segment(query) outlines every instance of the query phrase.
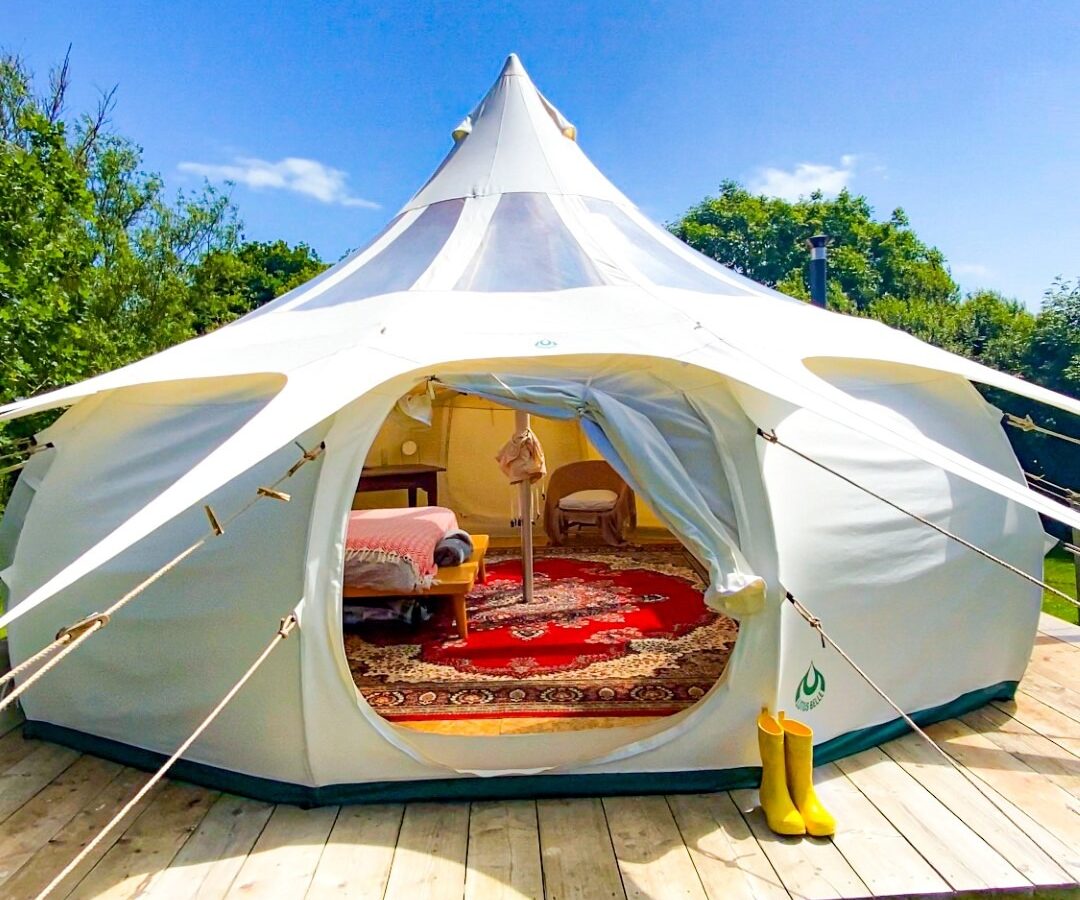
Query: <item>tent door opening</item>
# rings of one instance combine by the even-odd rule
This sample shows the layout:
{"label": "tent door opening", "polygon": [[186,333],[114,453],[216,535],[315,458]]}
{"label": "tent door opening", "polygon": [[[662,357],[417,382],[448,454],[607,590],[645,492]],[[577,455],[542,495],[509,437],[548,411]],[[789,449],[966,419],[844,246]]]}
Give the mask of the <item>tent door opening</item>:
{"label": "tent door opening", "polygon": [[[360,696],[381,716],[405,728],[442,734],[492,735],[605,728],[644,723],[681,712],[700,700],[723,676],[738,634],[738,623],[704,604],[710,571],[666,525],[650,504],[652,483],[631,487],[632,473],[601,426],[585,422],[578,404],[571,412],[481,390],[471,384],[429,383],[400,399],[369,449],[353,506],[346,549],[343,634],[346,657]],[[535,480],[512,483],[495,458],[522,433],[526,420],[544,454],[547,472]],[[456,565],[415,566],[402,560],[411,553],[426,553],[457,534],[481,556],[470,576]],[[435,473],[436,483],[420,506],[406,485],[374,491],[372,477],[410,467]],[[525,521],[534,533],[522,545]],[[535,586],[525,592],[530,572]]]}

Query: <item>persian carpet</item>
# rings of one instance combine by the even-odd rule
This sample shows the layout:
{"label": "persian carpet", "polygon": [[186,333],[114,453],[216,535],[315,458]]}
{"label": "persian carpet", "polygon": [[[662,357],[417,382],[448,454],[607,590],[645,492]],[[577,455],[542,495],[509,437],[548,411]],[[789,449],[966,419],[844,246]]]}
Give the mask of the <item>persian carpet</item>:
{"label": "persian carpet", "polygon": [[522,600],[520,559],[489,554],[488,578],[468,595],[469,639],[458,638],[448,601],[432,600],[433,618],[415,627],[399,623],[365,623],[345,632],[345,648],[354,680],[367,702],[388,720],[535,716],[540,717],[669,715],[694,703],[708,691],[724,671],[737,635],[737,623],[708,609],[703,602],[704,585],[681,547],[667,545],[615,550],[545,549],[536,553],[534,598],[526,605]]}

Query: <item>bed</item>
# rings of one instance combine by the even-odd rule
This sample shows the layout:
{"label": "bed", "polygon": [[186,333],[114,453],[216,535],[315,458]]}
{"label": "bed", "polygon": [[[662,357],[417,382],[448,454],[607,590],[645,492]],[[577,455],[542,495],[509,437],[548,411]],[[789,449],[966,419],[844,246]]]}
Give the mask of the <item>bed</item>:
{"label": "bed", "polygon": [[355,510],[350,513],[346,541],[344,572],[344,583],[347,595],[358,590],[366,594],[380,593],[390,595],[418,593],[430,588],[438,570],[434,560],[435,547],[448,530],[457,528],[457,520],[452,510],[436,506],[400,509]]}

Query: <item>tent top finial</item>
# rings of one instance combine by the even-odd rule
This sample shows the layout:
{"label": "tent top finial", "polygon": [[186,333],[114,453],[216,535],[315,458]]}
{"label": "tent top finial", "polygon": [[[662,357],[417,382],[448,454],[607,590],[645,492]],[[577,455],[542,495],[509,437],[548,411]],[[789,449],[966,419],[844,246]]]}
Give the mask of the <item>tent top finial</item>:
{"label": "tent top finial", "polygon": [[512,52],[506,57],[501,75],[527,75],[525,69],[516,53]]}

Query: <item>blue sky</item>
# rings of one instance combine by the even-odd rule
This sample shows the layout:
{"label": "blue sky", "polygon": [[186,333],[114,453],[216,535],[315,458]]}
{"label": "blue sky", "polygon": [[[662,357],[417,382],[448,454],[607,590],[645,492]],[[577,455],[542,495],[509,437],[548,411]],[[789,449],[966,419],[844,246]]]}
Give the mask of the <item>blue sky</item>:
{"label": "blue sky", "polygon": [[233,193],[250,238],[306,241],[330,261],[364,241],[419,187],[450,146],[449,131],[491,85],[507,52],[517,51],[539,87],[578,126],[580,145],[618,186],[656,220],[669,221],[729,177],[778,194],[844,186],[867,196],[881,217],[902,205],[921,237],[943,249],[964,289],[992,287],[1035,307],[1055,275],[1080,276],[1080,4],[1074,2],[724,3],[408,3],[98,2],[5,3],[0,46],[18,52],[42,75],[72,43],[73,109],[90,107],[98,91],[118,84],[115,127],[144,146],[146,167],[161,173],[172,188],[194,187],[204,172],[240,180]]}

